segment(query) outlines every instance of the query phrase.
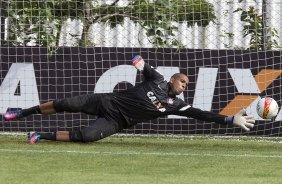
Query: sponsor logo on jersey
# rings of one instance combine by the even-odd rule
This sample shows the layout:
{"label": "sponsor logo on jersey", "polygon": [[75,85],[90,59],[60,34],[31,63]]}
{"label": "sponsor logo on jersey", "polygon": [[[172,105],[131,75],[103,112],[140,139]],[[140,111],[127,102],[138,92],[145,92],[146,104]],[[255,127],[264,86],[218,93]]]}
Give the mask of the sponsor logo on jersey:
{"label": "sponsor logo on jersey", "polygon": [[166,110],[160,102],[152,91],[148,91],[150,92],[147,92],[147,96],[153,104],[158,110],[162,112],[166,111]]}
{"label": "sponsor logo on jersey", "polygon": [[168,98],[167,103],[169,104],[173,104],[174,102],[174,100],[172,98]]}

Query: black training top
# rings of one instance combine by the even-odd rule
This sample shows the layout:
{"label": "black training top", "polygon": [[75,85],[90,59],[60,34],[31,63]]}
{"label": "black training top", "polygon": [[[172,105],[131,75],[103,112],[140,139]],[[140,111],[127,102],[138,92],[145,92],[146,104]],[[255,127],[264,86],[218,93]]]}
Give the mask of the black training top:
{"label": "black training top", "polygon": [[158,117],[169,115],[177,115],[189,117],[201,120],[206,121],[221,123],[226,124],[226,116],[207,111],[203,111],[197,108],[192,107],[186,103],[181,99],[176,97],[172,98],[168,96],[170,85],[159,72],[146,63],[142,72],[144,76],[145,80],[143,82],[136,86],[126,90],[102,95],[104,96],[103,103],[104,115],[109,117],[113,119],[121,124],[123,128],[127,128],[132,126],[140,122],[154,119]]}

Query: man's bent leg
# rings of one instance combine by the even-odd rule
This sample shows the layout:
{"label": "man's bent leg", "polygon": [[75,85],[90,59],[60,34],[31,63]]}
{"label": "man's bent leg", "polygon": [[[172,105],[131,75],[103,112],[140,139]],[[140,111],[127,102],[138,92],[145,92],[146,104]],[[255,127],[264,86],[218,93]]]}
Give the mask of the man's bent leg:
{"label": "man's bent leg", "polygon": [[111,120],[104,118],[98,118],[93,124],[88,127],[86,127],[82,130],[81,131],[83,139],[84,142],[88,142],[97,141],[101,139],[105,138],[116,133],[120,131],[120,127],[118,123],[112,120]]}
{"label": "man's bent leg", "polygon": [[41,113],[42,114],[51,114],[56,112],[55,108],[54,107],[54,103],[55,102],[52,101],[44,103],[39,106]]}
{"label": "man's bent leg", "polygon": [[33,144],[34,143],[38,143],[40,139],[52,140],[56,141],[60,141],[87,142],[91,142],[100,140],[116,133],[120,131],[120,129],[118,123],[114,121],[105,119],[106,118],[98,118],[91,126],[87,127],[80,131],[70,131],[72,132],[67,131],[47,132],[33,132],[29,133],[29,143]]}
{"label": "man's bent leg", "polygon": [[28,135],[28,142],[31,144],[37,143],[42,139],[57,141],[70,141],[69,136],[69,131],[58,131],[56,132],[29,132]]}
{"label": "man's bent leg", "polygon": [[16,120],[26,117],[33,114],[51,114],[53,113],[66,111],[69,112],[84,112],[90,114],[97,115],[99,110],[99,98],[92,94],[90,95],[86,95],[78,96],[71,98],[61,99],[44,103],[30,108],[17,111],[10,111],[3,114],[3,117],[5,121]]}
{"label": "man's bent leg", "polygon": [[32,114],[41,114],[40,106],[36,106],[26,109],[15,111],[9,111],[3,114],[3,117],[5,121],[16,120],[21,119]]}
{"label": "man's bent leg", "polygon": [[30,108],[16,111],[9,111],[3,114],[3,117],[5,121],[16,120],[26,117],[33,114],[49,114],[54,113],[56,112],[53,105],[53,101],[49,101],[51,102],[44,103],[40,105],[35,106]]}

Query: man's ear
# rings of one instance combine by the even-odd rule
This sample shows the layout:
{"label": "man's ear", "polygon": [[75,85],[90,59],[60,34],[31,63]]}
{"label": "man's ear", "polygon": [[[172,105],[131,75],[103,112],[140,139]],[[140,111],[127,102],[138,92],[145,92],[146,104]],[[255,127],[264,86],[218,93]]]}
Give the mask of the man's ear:
{"label": "man's ear", "polygon": [[174,82],[174,77],[171,77],[169,82],[172,83]]}

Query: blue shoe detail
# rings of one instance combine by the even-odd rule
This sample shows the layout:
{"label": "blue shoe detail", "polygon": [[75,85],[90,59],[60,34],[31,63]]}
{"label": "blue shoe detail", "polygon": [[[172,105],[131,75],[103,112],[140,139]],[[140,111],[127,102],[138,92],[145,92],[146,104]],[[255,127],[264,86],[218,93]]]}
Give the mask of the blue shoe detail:
{"label": "blue shoe detail", "polygon": [[6,121],[17,120],[23,118],[22,111],[10,111],[3,114],[3,116],[4,120]]}
{"label": "blue shoe detail", "polygon": [[29,132],[28,135],[28,140],[29,144],[32,144],[39,143],[40,139],[40,134],[36,132]]}

